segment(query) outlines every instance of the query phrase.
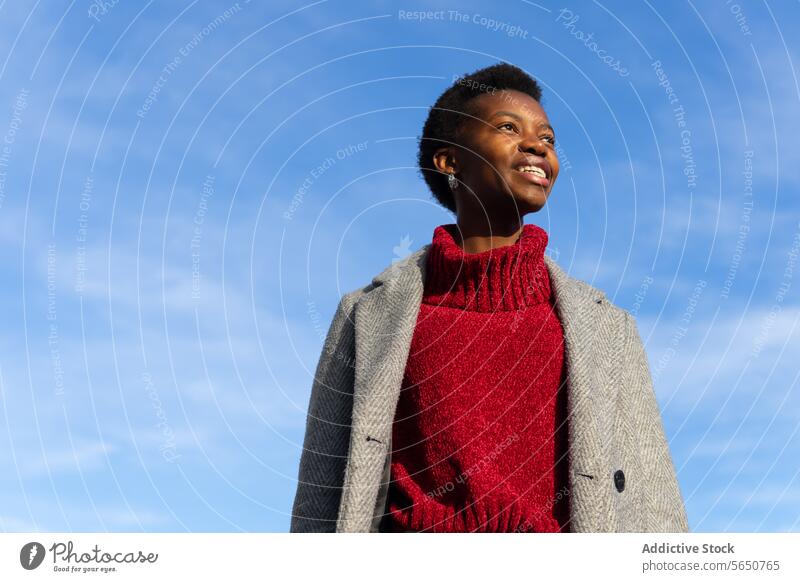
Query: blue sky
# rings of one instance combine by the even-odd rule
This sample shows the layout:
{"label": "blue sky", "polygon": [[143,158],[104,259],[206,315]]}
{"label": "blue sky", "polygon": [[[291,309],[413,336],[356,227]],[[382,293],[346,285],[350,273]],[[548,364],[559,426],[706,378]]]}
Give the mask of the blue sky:
{"label": "blue sky", "polygon": [[[550,233],[548,253],[573,275],[591,283],[637,316],[693,531],[800,531],[800,402],[797,337],[800,237],[797,42],[786,24],[797,20],[798,4],[748,1],[704,3],[394,2],[95,2],[85,0],[59,3],[0,2],[0,294],[0,531],[287,531],[312,377],[331,316],[341,295],[363,285],[389,264],[430,241],[434,227],[455,219],[435,204],[415,168],[415,146],[428,108],[454,77],[500,61],[512,62],[538,78],[560,145],[562,173],[546,208],[526,219]],[[425,21],[412,15],[419,9],[433,12]]]}

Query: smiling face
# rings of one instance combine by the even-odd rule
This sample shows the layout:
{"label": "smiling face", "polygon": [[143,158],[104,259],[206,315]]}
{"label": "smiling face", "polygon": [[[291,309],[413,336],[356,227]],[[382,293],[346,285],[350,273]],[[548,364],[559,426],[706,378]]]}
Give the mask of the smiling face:
{"label": "smiling face", "polygon": [[465,118],[460,128],[459,147],[449,147],[438,150],[433,158],[439,171],[456,174],[460,185],[454,192],[458,215],[475,213],[495,217],[506,215],[522,216],[527,213],[539,211],[544,205],[558,175],[559,165],[555,149],[555,134],[541,105],[529,95],[515,90],[505,90],[490,94],[482,94],[470,101],[470,117]]}

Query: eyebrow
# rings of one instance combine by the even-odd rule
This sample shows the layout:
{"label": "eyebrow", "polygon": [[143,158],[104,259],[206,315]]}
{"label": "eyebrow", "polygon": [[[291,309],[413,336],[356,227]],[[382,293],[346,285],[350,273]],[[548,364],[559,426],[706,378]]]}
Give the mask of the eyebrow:
{"label": "eyebrow", "polygon": [[[516,119],[520,121],[520,122],[524,121],[522,117],[516,113],[509,111],[502,110],[494,113],[488,118],[491,119],[500,116],[508,116]],[[555,131],[551,125],[546,123],[540,123],[537,128],[546,128],[555,134]]]}

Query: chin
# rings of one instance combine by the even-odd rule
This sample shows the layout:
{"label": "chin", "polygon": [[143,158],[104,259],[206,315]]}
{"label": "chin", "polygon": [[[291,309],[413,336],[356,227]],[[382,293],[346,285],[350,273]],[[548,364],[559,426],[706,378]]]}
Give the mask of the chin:
{"label": "chin", "polygon": [[531,193],[527,192],[524,194],[514,194],[514,200],[522,215],[529,212],[537,212],[542,209],[545,205],[549,196],[547,192],[540,191]]}

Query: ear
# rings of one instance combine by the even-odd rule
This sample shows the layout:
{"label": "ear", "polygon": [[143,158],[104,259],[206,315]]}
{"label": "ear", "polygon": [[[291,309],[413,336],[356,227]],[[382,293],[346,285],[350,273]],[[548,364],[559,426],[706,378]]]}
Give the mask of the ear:
{"label": "ear", "polygon": [[435,151],[433,158],[434,165],[440,172],[447,173],[455,173],[459,170],[454,155],[454,148],[451,146],[446,146]]}

